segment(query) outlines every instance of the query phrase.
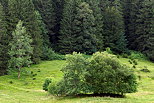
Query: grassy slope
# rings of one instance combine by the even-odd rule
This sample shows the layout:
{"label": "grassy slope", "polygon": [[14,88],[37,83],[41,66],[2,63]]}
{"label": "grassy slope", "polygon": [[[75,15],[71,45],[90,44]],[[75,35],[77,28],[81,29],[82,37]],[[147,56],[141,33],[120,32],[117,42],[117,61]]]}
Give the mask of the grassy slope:
{"label": "grassy slope", "polygon": [[[137,70],[136,70],[136,74],[139,75],[141,75],[141,81],[139,81],[139,85],[138,92],[136,93],[128,94],[127,93],[126,98],[121,98],[101,97],[76,97],[78,98],[68,97],[63,98],[61,97],[55,97],[51,96],[47,93],[42,90],[42,85],[46,77],[50,77],[54,78],[58,80],[62,77],[62,73],[60,71],[61,67],[65,65],[65,61],[45,61],[47,62],[42,62],[42,63],[38,65],[34,65],[30,68],[24,68],[24,69],[32,71],[35,73],[37,73],[36,80],[33,80],[31,76],[22,75],[21,79],[19,80],[17,79],[15,75],[4,76],[0,77],[0,103],[154,103],[154,79],[153,80],[150,78],[148,78],[152,76],[154,77],[154,63],[153,63],[146,61],[139,61],[139,66],[138,64],[137,69],[140,69],[144,67],[145,66],[147,66],[150,71],[151,69],[151,73],[149,73],[137,72]],[[122,63],[129,64],[128,61],[128,59],[121,58],[120,60]],[[13,84],[8,83],[13,80]],[[40,68],[41,72],[37,72]]]}

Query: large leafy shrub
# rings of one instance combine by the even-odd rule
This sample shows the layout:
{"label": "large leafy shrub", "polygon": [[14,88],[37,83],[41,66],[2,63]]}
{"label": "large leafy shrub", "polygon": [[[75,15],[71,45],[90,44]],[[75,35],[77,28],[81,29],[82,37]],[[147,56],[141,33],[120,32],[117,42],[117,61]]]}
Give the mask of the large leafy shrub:
{"label": "large leafy shrub", "polygon": [[59,83],[55,84],[50,83],[52,84],[49,87],[49,91],[51,94],[58,95],[71,95],[80,94],[82,92],[86,93],[85,90],[86,92],[85,87],[86,89],[85,82],[85,76],[84,78],[86,71],[87,73],[86,68],[88,64],[88,63],[85,58],[84,58],[82,54],[73,53],[73,55],[67,55],[66,58],[67,64],[62,70],[62,71],[64,74],[63,81],[62,79]]}
{"label": "large leafy shrub", "polygon": [[136,80],[135,76],[130,68],[120,63],[116,57],[116,56],[109,54],[106,52],[101,52],[103,53],[98,52],[94,54],[93,55],[92,57],[88,59],[84,58],[82,54],[73,53],[73,55],[68,55],[66,56],[67,64],[62,70],[64,74],[64,75],[63,79],[59,82],[55,84],[53,84],[51,83],[49,87],[49,92],[54,95],[74,95],[91,93],[93,94],[98,93],[96,94],[109,93],[116,94],[131,93],[136,91]]}
{"label": "large leafy shrub", "polygon": [[120,63],[116,57],[116,56],[109,54],[105,52],[100,53],[98,52],[96,53],[95,53],[89,61],[90,62],[87,68],[88,73],[89,72],[87,76],[86,74],[86,82],[90,85],[91,89],[91,92],[99,94],[104,93],[120,94],[127,93],[131,93],[136,91],[136,80],[135,75],[134,75],[132,70],[127,67],[127,66]]}

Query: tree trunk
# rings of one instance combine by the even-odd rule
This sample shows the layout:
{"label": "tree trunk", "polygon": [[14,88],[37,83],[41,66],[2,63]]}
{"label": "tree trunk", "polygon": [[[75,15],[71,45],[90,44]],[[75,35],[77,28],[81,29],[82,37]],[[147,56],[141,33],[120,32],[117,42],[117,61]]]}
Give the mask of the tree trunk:
{"label": "tree trunk", "polygon": [[19,66],[18,73],[18,79],[20,79],[20,75],[21,69]]}

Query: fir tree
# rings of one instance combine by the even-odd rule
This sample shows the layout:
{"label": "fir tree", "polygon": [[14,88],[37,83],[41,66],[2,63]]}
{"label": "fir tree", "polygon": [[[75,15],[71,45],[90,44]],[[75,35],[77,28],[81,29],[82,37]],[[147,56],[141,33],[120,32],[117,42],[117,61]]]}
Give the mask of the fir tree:
{"label": "fir tree", "polygon": [[46,27],[39,12],[38,11],[34,12],[36,13],[38,22],[40,28],[41,34],[43,40],[43,44],[40,48],[42,49],[42,53],[41,58],[43,60],[49,60],[51,59],[47,58],[48,56],[52,57],[49,55],[53,55],[50,53],[53,52],[51,48],[51,43],[50,43],[47,29],[44,27]]}
{"label": "fir tree", "polygon": [[38,11],[35,11],[37,17],[38,25],[40,29],[41,33],[41,36],[43,40],[43,46],[47,46],[50,47],[51,45],[51,44],[49,40],[48,32],[46,28],[45,23],[44,24],[43,19]]}
{"label": "fir tree", "polygon": [[32,44],[31,44],[34,48],[32,56],[32,59],[33,63],[38,63],[40,62],[40,58],[42,54],[42,49],[40,48],[42,45],[42,40],[41,33],[37,19],[37,15],[36,15],[34,6],[32,0],[25,0],[27,1],[23,0],[9,0],[8,6],[9,14],[9,20],[8,18],[9,25],[8,29],[9,33],[10,36],[11,34],[11,32],[15,30],[16,25],[20,19],[21,20],[23,21],[23,26],[24,24],[27,30],[27,33],[31,36],[33,40]]}
{"label": "fir tree", "polygon": [[95,18],[95,24],[96,30],[95,34],[97,39],[97,49],[100,51],[104,50],[104,42],[103,27],[103,15],[101,13],[101,8],[99,6],[100,0],[86,0],[87,3],[89,3],[90,7],[93,11],[93,14]]}
{"label": "fir tree", "polygon": [[124,34],[124,25],[123,18],[120,11],[117,8],[113,7],[109,7],[105,10],[104,15],[104,32],[105,40],[104,40],[105,42],[104,43],[106,48],[108,47],[112,48],[110,49],[116,52],[119,53],[125,52],[126,48],[126,42]]}
{"label": "fir tree", "polygon": [[74,31],[75,38],[74,39],[75,42],[74,51],[79,52],[90,54],[94,53],[95,51],[96,53],[96,34],[95,36],[96,28],[94,27],[95,23],[95,19],[93,13],[93,12],[90,8],[89,4],[88,4],[85,2],[81,3],[77,6],[77,12],[75,16],[73,29]]}
{"label": "fir tree", "polygon": [[129,49],[131,49],[136,50],[137,46],[135,42],[137,37],[139,37],[135,34],[136,28],[137,15],[136,17],[137,14],[139,9],[136,7],[138,7],[137,0],[122,0],[123,14],[124,12],[123,16],[124,14],[125,29],[126,38],[128,41],[128,45]]}
{"label": "fir tree", "polygon": [[5,16],[3,9],[3,7],[0,2],[0,75],[2,75],[6,74],[8,67],[8,60],[9,58],[7,52],[8,54],[8,45],[9,39],[7,33],[6,27],[7,27]]}
{"label": "fir tree", "polygon": [[149,41],[150,40],[148,40],[150,36],[152,36],[153,33],[154,35],[154,19],[153,21],[154,17],[154,12],[153,8],[154,9],[153,7],[154,3],[151,3],[154,1],[144,0],[144,1],[142,0],[142,2],[140,1],[139,11],[137,15],[138,18],[136,24],[136,31],[135,33],[137,36],[135,43],[139,46],[137,46],[137,50],[138,50],[142,52],[146,50],[147,49],[146,46]]}
{"label": "fir tree", "polygon": [[54,32],[54,28],[56,24],[55,22],[56,16],[55,18],[55,13],[53,5],[53,1],[51,0],[34,0],[34,3],[35,7],[39,12],[45,25],[45,29],[47,29],[47,33],[50,38],[51,43],[52,42],[54,38],[55,37],[53,37],[55,33]]}
{"label": "fir tree", "polygon": [[[143,52],[147,54],[146,55],[149,57],[150,60],[154,61],[154,35],[153,34],[149,35],[149,36],[146,48],[148,49]],[[154,33],[154,30],[153,31]]]}
{"label": "fir tree", "polygon": [[55,15],[55,22],[54,31],[54,35],[52,37],[52,42],[51,40],[52,46],[52,48],[57,51],[59,51],[60,48],[58,48],[58,44],[60,32],[60,24],[63,17],[62,14],[63,16],[63,10],[65,1],[66,2],[70,2],[67,0],[52,0],[53,2],[54,11]]}
{"label": "fir tree", "polygon": [[18,78],[20,78],[21,72],[21,68],[24,66],[28,66],[32,63],[30,59],[31,59],[31,56],[30,56],[33,52],[31,45],[32,39],[30,39],[30,37],[26,32],[25,26],[24,28],[23,26],[23,22],[21,21],[20,20],[16,27],[16,29],[12,34],[12,40],[9,44],[11,48],[10,49],[9,54],[10,58],[9,63],[9,69],[12,70],[17,69],[18,71]]}
{"label": "fir tree", "polygon": [[74,36],[73,25],[74,21],[73,23],[76,13],[75,15],[76,9],[74,0],[67,0],[69,1],[65,2],[63,16],[63,18],[61,22],[61,27],[59,39],[59,42],[58,46],[59,44],[60,53],[66,54],[71,53],[74,51],[73,48],[75,46],[74,43]]}
{"label": "fir tree", "polygon": [[137,16],[138,18],[136,30],[136,35],[138,35],[138,38],[136,38],[136,44],[138,45],[137,50],[142,51],[140,52],[146,53],[149,58],[154,61],[154,47],[153,49],[154,45],[154,1],[149,0],[146,0],[142,1],[140,8],[141,7]]}

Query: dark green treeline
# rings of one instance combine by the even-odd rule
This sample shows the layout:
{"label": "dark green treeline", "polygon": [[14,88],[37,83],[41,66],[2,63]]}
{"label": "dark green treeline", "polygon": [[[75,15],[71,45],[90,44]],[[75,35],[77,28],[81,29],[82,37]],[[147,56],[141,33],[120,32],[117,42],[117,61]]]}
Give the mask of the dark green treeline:
{"label": "dark green treeline", "polygon": [[71,53],[74,51],[91,54],[97,51],[102,51],[109,47],[113,52],[118,53],[126,53],[130,49],[139,51],[146,54],[151,60],[154,60],[154,0],[0,0],[0,70],[0,74],[5,74],[8,67],[7,65],[10,58],[7,52],[8,52],[10,48],[8,44],[12,39],[12,33],[15,29],[17,24],[20,20],[23,22],[23,26],[25,27],[28,34],[33,41],[30,45],[34,48],[32,56],[31,54],[33,63],[39,63],[41,59],[45,60],[42,55],[43,55],[44,48],[52,48],[56,51],[62,54],[66,54]]}

